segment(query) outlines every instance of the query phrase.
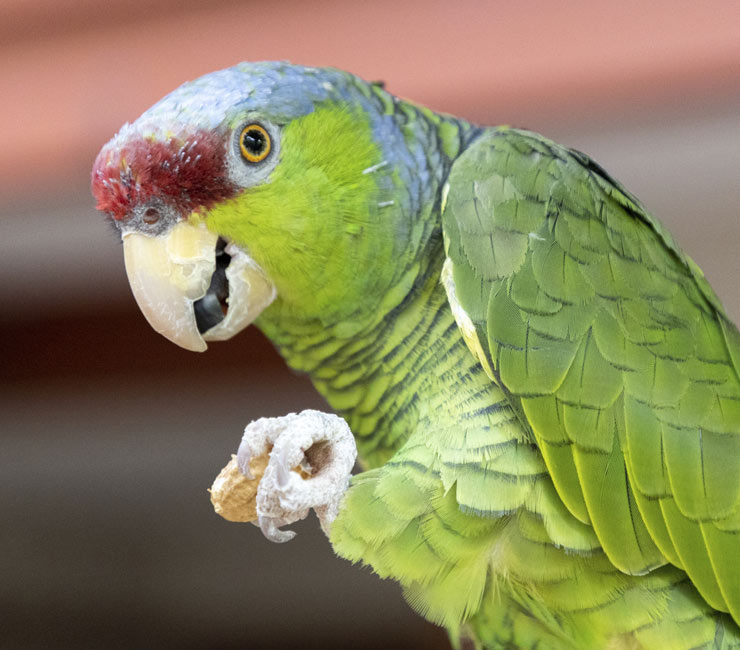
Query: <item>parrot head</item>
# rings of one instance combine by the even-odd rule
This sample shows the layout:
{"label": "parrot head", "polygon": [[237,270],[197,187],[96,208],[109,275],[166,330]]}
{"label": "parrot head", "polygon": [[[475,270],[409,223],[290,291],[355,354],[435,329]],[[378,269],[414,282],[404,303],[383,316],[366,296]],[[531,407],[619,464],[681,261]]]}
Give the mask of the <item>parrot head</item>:
{"label": "parrot head", "polygon": [[238,65],[182,85],[124,128],[100,150],[92,171],[92,190],[98,209],[106,213],[121,234],[127,273],[136,301],[153,328],[185,349],[205,351],[206,341],[228,339],[263,314],[330,325],[361,321],[378,310],[378,304],[406,273],[428,228],[413,225],[430,174],[420,127],[404,128],[395,99],[380,88],[339,70],[310,68],[270,62]]}

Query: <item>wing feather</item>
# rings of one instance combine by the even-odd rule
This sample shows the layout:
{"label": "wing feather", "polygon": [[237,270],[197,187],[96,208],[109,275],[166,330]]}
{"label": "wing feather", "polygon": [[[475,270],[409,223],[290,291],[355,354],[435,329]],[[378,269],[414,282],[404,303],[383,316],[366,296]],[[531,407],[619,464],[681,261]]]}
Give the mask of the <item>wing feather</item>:
{"label": "wing feather", "polygon": [[453,164],[443,216],[446,249],[459,305],[471,320],[493,376],[524,425],[533,433],[562,502],[577,519],[592,526],[609,559],[624,573],[641,574],[668,562],[684,569],[708,603],[740,620],[740,335],[696,264],[682,252],[666,229],[643,209],[637,200],[587,156],[528,132],[503,128],[486,132]]}

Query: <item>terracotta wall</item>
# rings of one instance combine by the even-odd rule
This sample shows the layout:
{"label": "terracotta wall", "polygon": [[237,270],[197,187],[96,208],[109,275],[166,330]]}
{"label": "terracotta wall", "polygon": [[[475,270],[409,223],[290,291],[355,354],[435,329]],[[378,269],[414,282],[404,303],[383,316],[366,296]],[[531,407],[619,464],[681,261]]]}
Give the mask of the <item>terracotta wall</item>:
{"label": "terracotta wall", "polygon": [[332,0],[314,1],[198,1],[90,0],[4,0],[0,14],[0,195],[78,185],[99,145],[126,120],[132,120],[151,103],[184,80],[245,59],[287,59],[296,62],[343,67],[369,78],[385,78],[393,91],[441,109],[481,121],[535,124],[540,121],[587,119],[592,112],[619,112],[705,97],[721,96],[740,83],[740,4],[731,0],[664,0],[613,2],[578,0],[563,3],[540,0],[488,1],[421,0],[360,2]]}

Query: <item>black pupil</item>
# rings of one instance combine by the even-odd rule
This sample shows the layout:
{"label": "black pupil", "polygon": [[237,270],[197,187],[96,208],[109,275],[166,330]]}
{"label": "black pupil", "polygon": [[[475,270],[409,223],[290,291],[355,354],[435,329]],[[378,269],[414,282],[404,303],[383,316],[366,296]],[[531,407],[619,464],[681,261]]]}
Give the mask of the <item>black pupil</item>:
{"label": "black pupil", "polygon": [[260,130],[254,129],[250,129],[243,135],[243,144],[246,150],[255,156],[263,153],[266,147],[266,139],[264,135]]}

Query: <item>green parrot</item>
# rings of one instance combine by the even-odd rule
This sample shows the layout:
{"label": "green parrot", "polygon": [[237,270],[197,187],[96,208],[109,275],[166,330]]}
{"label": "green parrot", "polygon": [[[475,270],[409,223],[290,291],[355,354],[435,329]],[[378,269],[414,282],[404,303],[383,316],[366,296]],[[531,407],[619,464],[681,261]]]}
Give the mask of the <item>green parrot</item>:
{"label": "green parrot", "polygon": [[382,87],[340,70],[269,62],[241,64],[182,85],[118,133],[100,152],[92,173],[92,194],[122,235],[127,272],[137,301],[152,327],[186,349],[205,350],[207,341],[228,339],[254,321],[293,369],[307,373],[318,390],[350,426],[364,471],[353,477],[328,530],[334,552],[399,582],[410,605],[428,620],[445,627],[455,648],[740,648],[740,335],[700,270],[642,204],[588,156],[525,130],[481,127],[397,98]]}

